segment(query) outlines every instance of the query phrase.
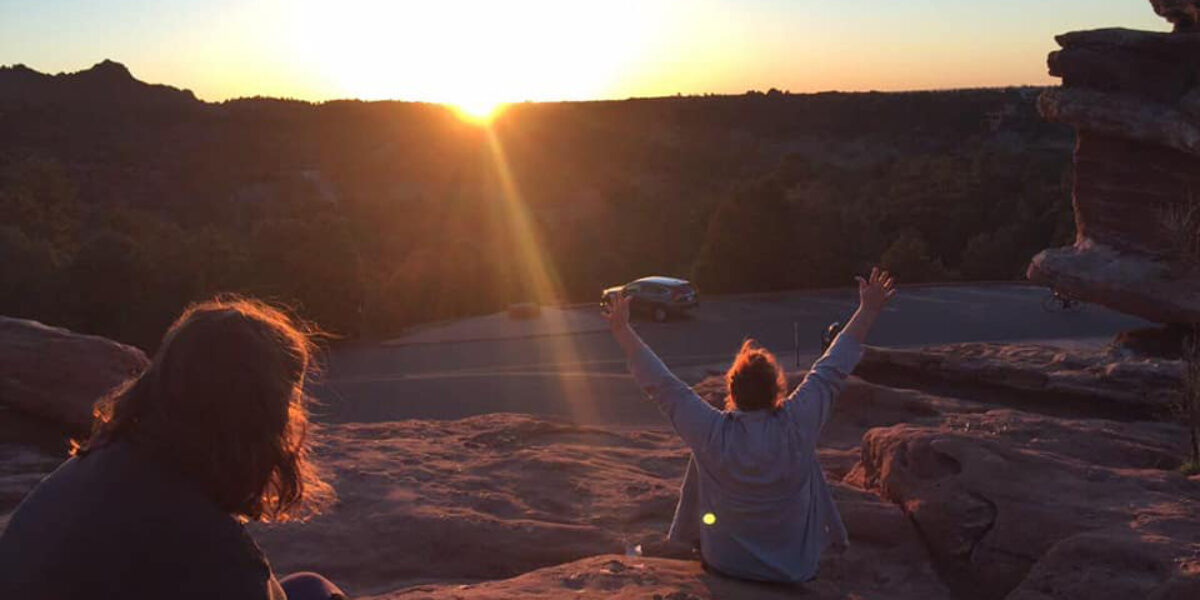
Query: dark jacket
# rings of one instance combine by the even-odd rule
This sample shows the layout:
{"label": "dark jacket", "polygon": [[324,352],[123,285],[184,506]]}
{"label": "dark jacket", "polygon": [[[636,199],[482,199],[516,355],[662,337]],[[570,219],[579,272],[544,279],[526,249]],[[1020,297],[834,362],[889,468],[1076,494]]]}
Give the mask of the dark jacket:
{"label": "dark jacket", "polygon": [[33,490],[18,507],[0,540],[0,598],[72,600],[76,599],[123,598],[285,599],[263,554],[238,521],[185,480],[127,442],[118,442],[65,462]]}

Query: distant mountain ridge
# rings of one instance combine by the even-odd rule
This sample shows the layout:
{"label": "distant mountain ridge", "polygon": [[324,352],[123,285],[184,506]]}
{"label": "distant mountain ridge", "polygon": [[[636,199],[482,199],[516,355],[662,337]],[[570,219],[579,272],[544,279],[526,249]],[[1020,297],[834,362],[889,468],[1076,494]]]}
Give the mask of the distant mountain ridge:
{"label": "distant mountain ridge", "polygon": [[45,74],[21,64],[0,67],[0,107],[9,108],[28,106],[51,106],[57,108],[119,107],[141,109],[188,109],[205,105],[191,91],[160,84],[149,84],[135,78],[124,64],[107,59],[87,69],[72,73]]}

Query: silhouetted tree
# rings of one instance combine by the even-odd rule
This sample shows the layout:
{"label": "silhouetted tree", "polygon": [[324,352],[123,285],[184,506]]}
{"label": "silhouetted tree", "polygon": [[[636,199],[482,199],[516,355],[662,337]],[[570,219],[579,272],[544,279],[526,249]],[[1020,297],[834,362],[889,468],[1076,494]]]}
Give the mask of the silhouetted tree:
{"label": "silhouetted tree", "polygon": [[901,234],[882,255],[880,262],[884,268],[892,272],[900,281],[915,282],[937,281],[947,278],[948,274],[940,260],[930,254],[929,247],[917,231],[909,230]]}
{"label": "silhouetted tree", "polygon": [[136,326],[144,302],[143,289],[149,281],[149,272],[142,249],[136,241],[125,235],[108,230],[102,230],[84,241],[74,259],[67,268],[67,278],[70,283],[68,300],[73,316],[71,326],[84,332],[125,339],[145,347],[152,347],[154,340],[148,339],[147,332]]}
{"label": "silhouetted tree", "polygon": [[358,255],[349,229],[343,220],[332,218],[301,219],[288,218],[263,221],[254,226],[250,249],[251,291],[295,306],[305,315],[335,333],[357,333],[361,321],[360,314],[363,297],[363,288]]}
{"label": "silhouetted tree", "polygon": [[777,180],[767,180],[746,185],[718,207],[710,219],[706,237],[694,267],[694,277],[701,288],[712,292],[776,290],[784,288],[794,281],[795,274],[789,271],[785,264],[790,253],[800,251],[795,242],[791,209]]}
{"label": "silhouetted tree", "polygon": [[30,239],[24,232],[14,226],[0,226],[0,278],[0,314],[19,317],[35,318],[54,314],[50,307],[58,304],[50,291],[57,276],[53,249],[47,241]]}
{"label": "silhouetted tree", "polygon": [[83,209],[77,198],[77,186],[58,161],[38,158],[27,158],[0,169],[0,212],[4,217],[4,222],[19,228],[32,239],[45,241],[60,251],[69,251],[80,226]]}

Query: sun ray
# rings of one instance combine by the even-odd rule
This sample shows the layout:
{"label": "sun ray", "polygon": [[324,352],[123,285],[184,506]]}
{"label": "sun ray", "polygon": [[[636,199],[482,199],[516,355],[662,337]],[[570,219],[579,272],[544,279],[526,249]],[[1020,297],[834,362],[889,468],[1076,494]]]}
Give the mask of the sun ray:
{"label": "sun ray", "polygon": [[[528,290],[539,305],[550,306],[561,304],[564,298],[562,284],[553,265],[547,260],[533,225],[533,219],[516,183],[506,157],[503,146],[494,127],[486,126],[486,138],[500,185],[502,214],[516,244],[517,260]],[[595,405],[587,377],[571,377],[559,372],[557,379],[562,397],[572,418],[578,422],[592,421],[595,416]],[[557,365],[575,365],[581,363],[580,354],[570,335],[545,337]],[[542,311],[540,318],[556,320],[554,329],[566,331],[566,324],[561,310]]]}

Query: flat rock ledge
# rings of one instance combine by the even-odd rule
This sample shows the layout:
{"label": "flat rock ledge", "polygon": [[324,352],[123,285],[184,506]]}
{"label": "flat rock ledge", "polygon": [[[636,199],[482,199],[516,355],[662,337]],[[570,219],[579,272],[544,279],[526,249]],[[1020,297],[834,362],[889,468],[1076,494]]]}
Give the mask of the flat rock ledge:
{"label": "flat rock ledge", "polygon": [[1077,299],[1104,305],[1123,312],[1161,323],[1200,323],[1200,273],[1175,273],[1172,267],[1148,255],[1122,252],[1106,246],[1083,240],[1074,246],[1044,250],[1033,258],[1027,270],[1027,277],[1035,283],[1045,285]]}
{"label": "flat rock ledge", "polygon": [[1130,420],[1168,415],[1177,399],[1183,376],[1183,366],[1180,360],[1137,357],[1119,350],[1064,347],[1042,344],[963,343],[914,349],[891,349],[868,347],[856,373],[869,379],[905,386],[915,385],[979,396],[981,392],[994,391],[993,396],[1010,396],[1014,404],[1026,410],[1051,414],[1085,414]]}
{"label": "flat rock ledge", "polygon": [[[495,414],[453,421],[415,421],[328,426],[317,458],[330,470],[340,500],[330,511],[306,523],[254,525],[251,530],[278,573],[317,569],[354,594],[384,593],[424,582],[470,581],[507,578],[603,554],[688,558],[689,570],[667,569],[678,576],[696,577],[699,569],[691,549],[672,547],[665,539],[689,453],[672,433],[662,429],[601,429],[516,414]],[[899,506],[873,493],[837,482],[856,462],[858,450],[822,449],[821,453],[851,537],[851,547],[843,554],[825,556],[821,566],[822,585],[849,594],[911,598],[948,598],[917,533]],[[547,581],[546,598],[566,589],[553,578]],[[454,597],[459,588],[434,586],[445,597]],[[594,577],[610,577],[601,568]]]}

